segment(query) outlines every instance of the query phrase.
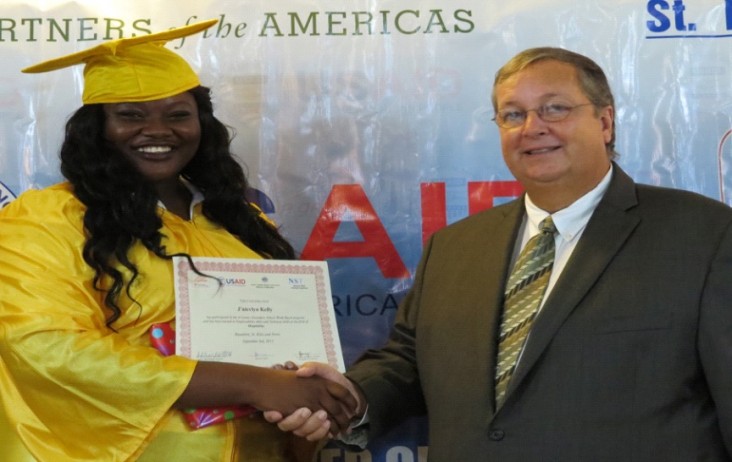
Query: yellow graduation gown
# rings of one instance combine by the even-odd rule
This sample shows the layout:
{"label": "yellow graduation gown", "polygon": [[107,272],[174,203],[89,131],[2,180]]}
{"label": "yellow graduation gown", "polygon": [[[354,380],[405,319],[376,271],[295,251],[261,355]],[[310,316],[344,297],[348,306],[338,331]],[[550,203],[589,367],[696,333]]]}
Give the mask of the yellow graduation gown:
{"label": "yellow graduation gown", "polygon": [[[16,462],[34,461],[151,461],[172,460],[189,461],[261,461],[297,460],[288,454],[291,438],[260,418],[248,418],[191,431],[180,413],[170,408],[185,388],[197,362],[178,356],[163,357],[149,344],[149,325],[175,320],[172,262],[157,257],[138,244],[129,253],[141,274],[130,291],[136,303],[124,296],[119,300],[124,314],[114,325],[115,331],[104,326],[107,315],[99,292],[92,288],[93,272],[84,261],[81,253],[85,239],[82,222],[84,207],[72,194],[70,184],[62,183],[45,189],[28,191],[0,211],[0,401],[5,412],[0,412],[0,447],[4,460]],[[193,256],[256,258],[260,257],[223,229],[205,218],[197,205],[190,222],[161,209],[167,253],[185,252]]]}

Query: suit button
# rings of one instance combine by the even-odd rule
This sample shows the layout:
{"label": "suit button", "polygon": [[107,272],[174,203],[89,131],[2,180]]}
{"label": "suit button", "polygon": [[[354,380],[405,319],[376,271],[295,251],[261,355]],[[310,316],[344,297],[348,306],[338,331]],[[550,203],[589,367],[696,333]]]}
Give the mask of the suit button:
{"label": "suit button", "polygon": [[505,432],[502,430],[495,429],[497,430],[491,430],[489,434],[489,438],[494,441],[501,441],[505,436]]}

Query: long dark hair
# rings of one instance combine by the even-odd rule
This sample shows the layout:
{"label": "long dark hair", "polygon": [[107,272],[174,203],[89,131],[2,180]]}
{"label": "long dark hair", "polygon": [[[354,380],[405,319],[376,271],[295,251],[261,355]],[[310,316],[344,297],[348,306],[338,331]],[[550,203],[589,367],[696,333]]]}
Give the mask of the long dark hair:
{"label": "long dark hair", "polygon": [[[169,259],[176,255],[169,255],[162,243],[162,221],[157,212],[157,196],[154,189],[134,167],[107,142],[104,136],[106,118],[101,104],[84,105],[70,117],[65,128],[65,138],[60,151],[61,172],[72,185],[76,196],[86,207],[84,226],[87,237],[83,250],[83,259],[94,271],[94,288],[105,293],[103,302],[111,312],[106,321],[109,327],[123,314],[117,302],[122,290],[126,290],[128,297],[131,284],[139,275],[137,267],[127,253],[137,241],[160,258]],[[227,127],[214,116],[210,89],[200,86],[188,91],[195,97],[202,132],[198,152],[180,174],[202,191],[205,197],[202,210],[206,217],[219,224],[249,247],[264,257],[283,259],[295,259],[294,248],[244,199],[249,186],[243,169],[230,152],[231,135]],[[126,281],[122,267],[131,274]],[[111,282],[105,283],[107,277]]]}

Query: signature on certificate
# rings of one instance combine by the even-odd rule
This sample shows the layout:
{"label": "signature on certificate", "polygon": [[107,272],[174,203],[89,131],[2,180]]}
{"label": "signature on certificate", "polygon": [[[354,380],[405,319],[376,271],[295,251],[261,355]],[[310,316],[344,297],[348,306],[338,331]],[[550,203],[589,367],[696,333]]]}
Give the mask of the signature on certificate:
{"label": "signature on certificate", "polygon": [[233,353],[232,351],[215,351],[211,352],[201,351],[196,355],[196,359],[209,360],[214,360],[212,361],[220,360],[226,358],[231,357]]}

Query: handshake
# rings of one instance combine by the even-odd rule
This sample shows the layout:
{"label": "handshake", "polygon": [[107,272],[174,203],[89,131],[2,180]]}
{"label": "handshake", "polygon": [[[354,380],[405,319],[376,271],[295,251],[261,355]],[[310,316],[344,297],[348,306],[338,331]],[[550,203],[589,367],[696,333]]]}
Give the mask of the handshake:
{"label": "handshake", "polygon": [[[358,386],[328,364],[313,362],[305,363],[299,367],[291,362],[273,367],[275,371],[290,371],[289,385],[281,388],[275,386],[271,398],[280,402],[271,406],[261,406],[260,409],[282,409],[280,410],[264,410],[264,417],[268,422],[277,424],[280,430],[293,433],[310,441],[316,441],[328,437],[348,434],[352,423],[364,415],[366,406],[365,397]],[[295,375],[295,381],[290,380],[293,370]],[[269,383],[275,384],[276,380]]]}

